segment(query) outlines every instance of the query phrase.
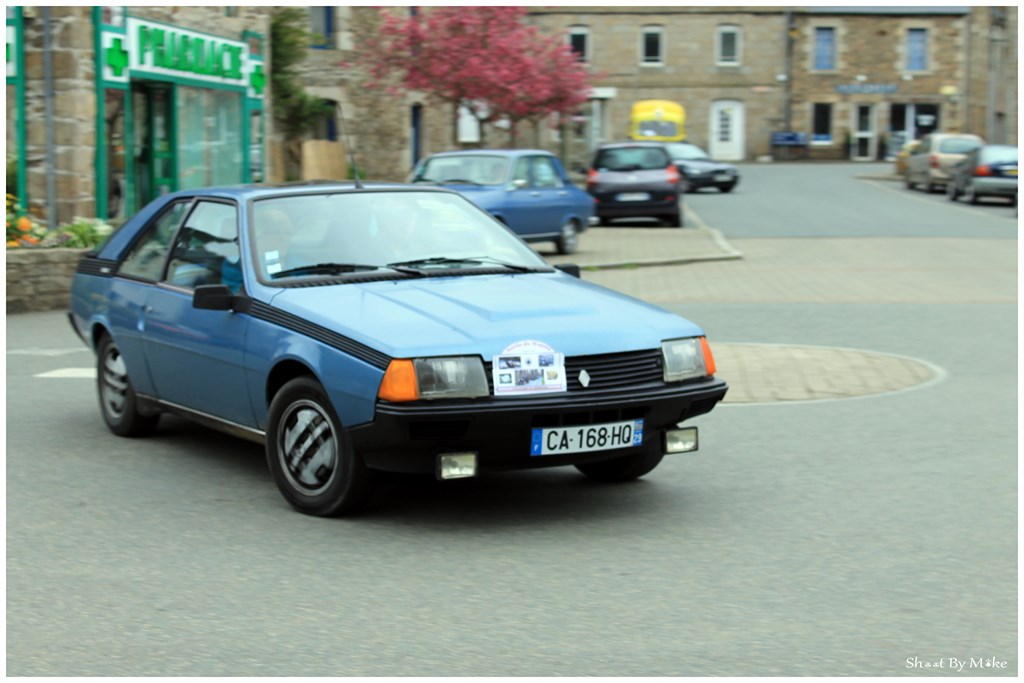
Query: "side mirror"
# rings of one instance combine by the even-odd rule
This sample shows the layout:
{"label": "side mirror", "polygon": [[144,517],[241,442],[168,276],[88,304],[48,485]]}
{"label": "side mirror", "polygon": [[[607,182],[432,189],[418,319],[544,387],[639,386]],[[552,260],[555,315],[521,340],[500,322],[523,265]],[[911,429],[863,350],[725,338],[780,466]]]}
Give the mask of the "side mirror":
{"label": "side mirror", "polygon": [[581,278],[581,270],[579,265],[575,264],[559,264],[555,266],[556,270],[559,270],[567,274],[577,278]]}
{"label": "side mirror", "polygon": [[514,179],[511,184],[511,188],[514,190],[525,189],[528,185],[528,181],[524,179]]}
{"label": "side mirror", "polygon": [[234,296],[230,289],[227,285],[219,284],[212,284],[208,285],[200,285],[195,288],[192,303],[194,309],[225,311],[229,311],[233,309]]}

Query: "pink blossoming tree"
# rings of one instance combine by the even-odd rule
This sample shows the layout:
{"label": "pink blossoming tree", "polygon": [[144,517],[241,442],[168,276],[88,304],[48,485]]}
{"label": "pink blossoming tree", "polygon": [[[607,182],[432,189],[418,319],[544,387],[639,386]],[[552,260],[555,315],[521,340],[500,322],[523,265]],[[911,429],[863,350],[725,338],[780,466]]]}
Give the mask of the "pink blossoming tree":
{"label": "pink blossoming tree", "polygon": [[590,77],[585,66],[578,62],[562,36],[544,36],[536,27],[526,23],[526,7],[481,7],[452,6],[431,8],[407,17],[383,9],[379,36],[365,39],[357,51],[360,63],[367,68],[374,83],[390,82],[392,91],[403,89],[423,92],[437,101],[448,103],[452,109],[453,139],[457,139],[459,108],[464,106],[482,125],[507,120],[513,145],[519,123],[527,121],[536,125],[553,113],[566,114],[574,112],[588,97]]}

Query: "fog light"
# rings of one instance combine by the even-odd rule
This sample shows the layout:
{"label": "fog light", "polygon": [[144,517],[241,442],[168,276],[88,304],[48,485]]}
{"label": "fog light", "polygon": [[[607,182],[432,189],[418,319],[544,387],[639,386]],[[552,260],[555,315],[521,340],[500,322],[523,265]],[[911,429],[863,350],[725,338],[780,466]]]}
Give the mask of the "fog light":
{"label": "fog light", "polygon": [[438,455],[437,470],[437,475],[439,479],[445,480],[450,479],[467,478],[475,476],[477,467],[477,453],[446,453]]}
{"label": "fog light", "polygon": [[666,453],[676,453],[689,452],[698,450],[698,431],[697,427],[687,427],[687,428],[668,430],[665,434],[665,449]]}

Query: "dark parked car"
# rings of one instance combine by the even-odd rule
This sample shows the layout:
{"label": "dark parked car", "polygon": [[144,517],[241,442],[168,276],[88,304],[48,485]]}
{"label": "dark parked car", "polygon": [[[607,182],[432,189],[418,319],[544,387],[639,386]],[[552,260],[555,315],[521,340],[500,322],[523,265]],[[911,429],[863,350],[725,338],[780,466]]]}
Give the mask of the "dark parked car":
{"label": "dark parked car", "polygon": [[947,195],[951,201],[955,201],[961,196],[974,205],[978,203],[980,198],[991,196],[1008,198],[1012,205],[1016,203],[1018,184],[1018,148],[1010,145],[985,145],[969,152],[963,161],[957,163],[953,170],[951,179],[947,185]]}
{"label": "dark parked car", "polygon": [[587,174],[587,190],[594,197],[596,214],[601,223],[605,224],[616,218],[654,217],[671,226],[681,227],[683,223],[681,200],[681,175],[669,156],[664,143],[631,141],[618,143],[606,143],[598,146]]}
{"label": "dark parked car", "polygon": [[723,192],[731,192],[739,182],[739,173],[737,167],[731,163],[715,161],[700,147],[695,144],[684,142],[665,143],[673,162],[683,177],[684,192],[693,192],[705,187],[714,187]]}
{"label": "dark parked car", "polygon": [[561,255],[576,252],[579,234],[586,230],[593,215],[593,201],[587,194],[572,183],[559,159],[545,150],[475,150],[438,153],[421,160],[414,169],[409,180],[415,184],[427,183],[444,186],[459,192],[502,222],[528,242],[553,241]]}
{"label": "dark parked car", "polygon": [[303,513],[329,515],[356,509],[370,491],[374,472],[434,473],[440,479],[469,477],[488,471],[570,465],[597,481],[625,481],[649,473],[666,454],[697,450],[697,430],[680,422],[710,411],[726,395],[702,329],[675,314],[581,280],[549,265],[513,233],[459,193],[429,186],[316,183],[183,190],[160,197],[134,216],[101,247],[81,259],[72,284],[70,322],[96,356],[100,415],[114,435],[139,436],[155,431],[162,413],[172,413],[264,444],[269,468],[286,501]]}

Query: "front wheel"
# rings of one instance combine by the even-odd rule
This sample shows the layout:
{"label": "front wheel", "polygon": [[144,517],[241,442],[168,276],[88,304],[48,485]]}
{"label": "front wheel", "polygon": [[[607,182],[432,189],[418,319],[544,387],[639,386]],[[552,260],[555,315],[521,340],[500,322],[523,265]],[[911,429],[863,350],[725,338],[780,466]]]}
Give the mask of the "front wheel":
{"label": "front wheel", "polygon": [[718,187],[719,191],[723,193],[728,193],[732,191],[735,187],[737,183],[727,183],[729,184],[719,185]]}
{"label": "front wheel", "polygon": [[266,438],[266,454],[269,468],[285,499],[298,511],[311,515],[330,516],[353,511],[365,502],[372,488],[371,474],[359,454],[355,452],[329,400],[320,384],[310,377],[299,377],[285,384],[275,396],[270,405]]}
{"label": "front wheel", "polygon": [[145,413],[140,410],[139,403],[129,377],[126,364],[120,351],[109,335],[104,334],[99,343],[97,357],[97,387],[101,413],[108,427],[114,434],[125,437],[145,435],[154,431],[160,418],[160,414]]}
{"label": "front wheel", "polygon": [[664,453],[654,451],[637,454],[625,456],[609,460],[575,465],[579,471],[592,480],[604,482],[622,482],[636,479],[643,476],[653,470],[661,461]]}
{"label": "front wheel", "polygon": [[556,241],[556,245],[558,253],[564,255],[572,254],[577,250],[578,244],[578,234],[574,220],[567,220],[562,226],[559,237]]}

